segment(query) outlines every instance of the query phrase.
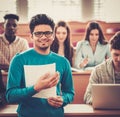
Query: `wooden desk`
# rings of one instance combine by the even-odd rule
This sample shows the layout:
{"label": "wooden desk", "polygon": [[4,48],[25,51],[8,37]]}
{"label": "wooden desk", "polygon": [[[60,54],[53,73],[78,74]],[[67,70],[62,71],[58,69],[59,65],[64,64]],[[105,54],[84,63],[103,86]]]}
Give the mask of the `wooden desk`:
{"label": "wooden desk", "polygon": [[2,71],[2,77],[4,85],[6,86],[7,82],[7,78],[8,72]]}
{"label": "wooden desk", "polygon": [[[87,85],[88,85],[89,77],[91,73],[91,71],[82,71],[80,72],[72,72],[74,85],[75,91],[75,97],[73,102],[71,103],[76,104],[80,104],[84,103],[83,100],[84,95]],[[6,87],[7,79],[7,72],[2,72],[3,80],[3,81]]]}
{"label": "wooden desk", "polygon": [[2,108],[0,108],[0,117],[17,117],[17,113],[16,110],[18,106],[19,105],[7,105]]}
{"label": "wooden desk", "polygon": [[94,110],[92,106],[91,105],[81,104],[70,104],[66,106],[65,109],[65,117],[120,117],[120,110]]}
{"label": "wooden desk", "polygon": [[83,104],[84,103],[83,100],[85,91],[89,81],[89,76],[90,78],[91,71],[84,71],[80,72],[74,72],[72,73],[73,77],[74,86],[75,90],[75,94],[74,101],[71,103],[76,104]]}
{"label": "wooden desk", "polygon": [[[67,105],[64,109],[65,109],[65,117],[120,117],[120,110],[94,110],[91,105],[81,104],[71,104]],[[7,105],[6,107],[0,108],[0,117],[17,117],[17,111],[16,113],[17,105]]]}

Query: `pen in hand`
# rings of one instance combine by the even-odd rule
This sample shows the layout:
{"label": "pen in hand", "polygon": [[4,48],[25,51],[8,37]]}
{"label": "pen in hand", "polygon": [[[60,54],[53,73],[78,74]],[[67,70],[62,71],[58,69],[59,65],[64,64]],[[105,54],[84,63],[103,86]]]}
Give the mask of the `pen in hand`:
{"label": "pen in hand", "polygon": [[88,63],[88,54],[83,60],[81,64],[80,65],[81,68],[85,67]]}

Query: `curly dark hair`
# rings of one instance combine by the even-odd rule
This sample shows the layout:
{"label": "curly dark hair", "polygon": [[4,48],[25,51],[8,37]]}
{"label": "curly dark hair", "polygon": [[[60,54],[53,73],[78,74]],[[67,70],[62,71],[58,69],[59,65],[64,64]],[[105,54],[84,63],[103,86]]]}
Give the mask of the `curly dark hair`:
{"label": "curly dark hair", "polygon": [[114,36],[110,39],[109,43],[110,43],[112,49],[115,49],[120,50],[120,31],[116,32]]}
{"label": "curly dark hair", "polygon": [[19,21],[19,16],[15,14],[7,14],[4,16],[4,20],[9,19],[17,19],[15,20]]}
{"label": "curly dark hair", "polygon": [[44,24],[49,25],[52,29],[53,31],[54,29],[55,24],[53,20],[53,19],[48,16],[45,14],[38,14],[32,17],[30,22],[29,25],[29,26],[31,33],[32,34],[34,30],[35,26],[39,25],[40,24]]}

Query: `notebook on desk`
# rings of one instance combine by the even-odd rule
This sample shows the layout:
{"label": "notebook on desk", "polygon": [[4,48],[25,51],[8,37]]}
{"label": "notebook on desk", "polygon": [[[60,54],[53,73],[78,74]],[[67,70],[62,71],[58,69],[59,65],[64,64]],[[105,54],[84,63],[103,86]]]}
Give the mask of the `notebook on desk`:
{"label": "notebook on desk", "polygon": [[93,84],[92,87],[92,96],[93,100],[92,104],[94,109],[120,109],[120,84]]}

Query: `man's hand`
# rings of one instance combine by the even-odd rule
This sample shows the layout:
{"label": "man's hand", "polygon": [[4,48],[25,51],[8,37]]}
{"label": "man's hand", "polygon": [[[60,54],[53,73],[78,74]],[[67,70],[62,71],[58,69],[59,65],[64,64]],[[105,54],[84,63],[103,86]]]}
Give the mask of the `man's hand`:
{"label": "man's hand", "polygon": [[61,107],[63,104],[63,98],[60,96],[56,96],[58,97],[51,97],[47,99],[48,103],[52,106],[56,108]]}
{"label": "man's hand", "polygon": [[60,73],[56,72],[52,75],[51,75],[48,73],[47,73],[39,78],[35,85],[34,84],[34,89],[39,92],[40,90],[50,88],[56,85],[57,85],[57,84],[59,80],[59,74]]}

